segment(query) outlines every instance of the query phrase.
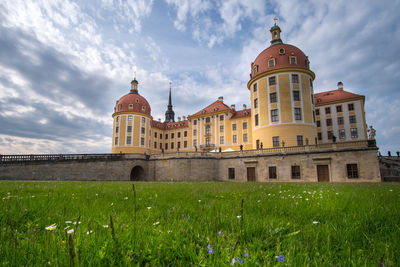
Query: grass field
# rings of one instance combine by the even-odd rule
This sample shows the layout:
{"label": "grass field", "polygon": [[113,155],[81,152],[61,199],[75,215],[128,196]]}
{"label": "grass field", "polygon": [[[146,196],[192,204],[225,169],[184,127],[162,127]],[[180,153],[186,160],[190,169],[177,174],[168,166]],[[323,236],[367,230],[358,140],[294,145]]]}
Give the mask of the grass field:
{"label": "grass field", "polygon": [[4,266],[67,266],[113,265],[186,266],[190,265],[221,266],[233,265],[262,266],[400,266],[400,185],[396,184],[262,183],[135,183],[136,198],[130,182],[12,182],[2,181],[0,185],[0,264]]}

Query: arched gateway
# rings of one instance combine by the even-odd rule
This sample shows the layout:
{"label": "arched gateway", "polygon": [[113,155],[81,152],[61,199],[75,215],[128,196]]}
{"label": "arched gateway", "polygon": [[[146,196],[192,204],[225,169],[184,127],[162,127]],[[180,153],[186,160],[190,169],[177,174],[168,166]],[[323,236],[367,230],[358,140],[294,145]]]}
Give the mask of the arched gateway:
{"label": "arched gateway", "polygon": [[144,181],[145,175],[144,169],[140,166],[136,166],[131,170],[130,179],[132,181]]}

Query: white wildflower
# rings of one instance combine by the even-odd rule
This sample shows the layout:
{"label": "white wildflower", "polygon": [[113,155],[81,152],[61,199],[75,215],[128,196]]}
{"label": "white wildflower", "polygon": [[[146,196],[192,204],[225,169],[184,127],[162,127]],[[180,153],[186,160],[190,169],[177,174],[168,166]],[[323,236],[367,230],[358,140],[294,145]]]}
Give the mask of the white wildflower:
{"label": "white wildflower", "polygon": [[315,221],[311,222],[315,225],[320,223],[318,221]]}
{"label": "white wildflower", "polygon": [[128,200],[128,197],[125,197],[124,200]]}
{"label": "white wildflower", "polygon": [[52,231],[56,229],[56,224],[52,224],[52,225],[46,227],[45,229],[49,231]]}
{"label": "white wildflower", "polygon": [[108,228],[110,226],[106,225],[103,225],[103,228]]}
{"label": "white wildflower", "polygon": [[74,229],[71,229],[66,232],[69,234],[73,234],[74,233]]}
{"label": "white wildflower", "polygon": [[156,222],[154,222],[153,225],[155,226],[161,223],[158,221]]}
{"label": "white wildflower", "polygon": [[92,230],[88,230],[90,231],[87,231],[87,235],[91,234],[92,232]]}
{"label": "white wildflower", "polygon": [[153,207],[150,206],[146,208],[148,209],[149,210]]}
{"label": "white wildflower", "polygon": [[71,221],[65,221],[66,224],[71,224],[73,222]]}
{"label": "white wildflower", "polygon": [[238,219],[241,218],[241,215],[238,215],[237,217]]}

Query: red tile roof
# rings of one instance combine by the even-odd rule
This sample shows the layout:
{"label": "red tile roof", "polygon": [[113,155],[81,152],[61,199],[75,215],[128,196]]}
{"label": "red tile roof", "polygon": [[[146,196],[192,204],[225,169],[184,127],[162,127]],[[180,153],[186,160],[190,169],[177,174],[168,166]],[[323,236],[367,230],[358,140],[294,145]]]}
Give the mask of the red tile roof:
{"label": "red tile roof", "polygon": [[[251,109],[246,109],[244,110],[240,110],[235,112],[235,114],[230,118],[233,119],[244,117],[250,117],[251,115]],[[245,112],[247,112],[246,114],[245,116]]]}
{"label": "red tile roof", "polygon": [[175,122],[169,122],[167,123],[156,121],[153,120],[151,125],[152,127],[164,130],[168,129],[181,128],[188,127],[189,123],[188,120],[179,121]]}
{"label": "red tile roof", "polygon": [[362,95],[360,95],[348,92],[343,90],[337,90],[328,91],[315,94],[314,95],[314,102],[316,106],[326,103],[343,100],[356,98],[361,97],[365,97]]}
{"label": "red tile roof", "polygon": [[218,100],[216,101],[200,111],[190,116],[196,116],[203,115],[211,113],[220,111],[231,110],[231,108],[224,104],[222,101]]}
{"label": "red tile roof", "polygon": [[[132,92],[123,96],[118,100],[114,109],[115,112],[135,112],[142,113],[150,115],[151,113],[151,109],[149,104],[145,98],[137,93],[132,93]],[[132,105],[132,109],[129,108],[129,105]]]}

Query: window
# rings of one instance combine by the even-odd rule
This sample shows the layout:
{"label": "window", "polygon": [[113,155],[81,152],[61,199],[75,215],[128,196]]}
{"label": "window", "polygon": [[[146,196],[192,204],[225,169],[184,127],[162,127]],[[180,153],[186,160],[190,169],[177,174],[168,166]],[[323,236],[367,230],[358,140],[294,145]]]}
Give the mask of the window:
{"label": "window", "polygon": [[168,150],[168,143],[165,143],[165,150]]}
{"label": "window", "polygon": [[331,126],[332,124],[332,119],[328,118],[330,119],[326,119],[326,124],[327,126]]}
{"label": "window", "polygon": [[184,131],[184,137],[187,137],[187,131]]}
{"label": "window", "polygon": [[210,125],[207,125],[205,129],[205,133],[208,135],[211,134],[211,130]]}
{"label": "window", "polygon": [[237,143],[237,135],[233,135],[233,143]]}
{"label": "window", "polygon": [[127,126],[127,132],[132,132],[132,126]]}
{"label": "window", "polygon": [[272,111],[271,109],[271,121],[274,122],[278,121],[278,111],[277,109],[273,109]]}
{"label": "window", "polygon": [[330,114],[331,113],[330,108],[331,107],[326,107],[325,110],[325,114]]}
{"label": "window", "polygon": [[295,56],[290,56],[290,64],[292,65],[296,65],[296,63],[297,61]]}
{"label": "window", "polygon": [[276,166],[269,166],[269,179],[276,179],[277,177],[277,175]]}
{"label": "window", "polygon": [[144,134],[145,134],[145,128],[143,127],[141,127],[141,133]]}
{"label": "window", "polygon": [[269,61],[268,62],[270,63],[268,63],[269,67],[274,67],[275,65],[275,59],[269,59]]}
{"label": "window", "polygon": [[350,104],[348,104],[348,110],[350,111],[354,110],[354,104],[352,103]]}
{"label": "window", "polygon": [[168,139],[168,134],[165,134],[165,139]]}
{"label": "window", "polygon": [[345,130],[343,129],[339,129],[339,138],[341,139],[345,139]]}
{"label": "window", "polygon": [[253,91],[256,92],[257,90],[257,84],[256,82],[253,86]]}
{"label": "window", "polygon": [[[279,50],[279,54],[282,55],[286,54],[285,53],[285,49],[284,48],[280,48]],[[276,34],[275,37],[277,37]]]}
{"label": "window", "polygon": [[320,110],[319,109],[315,109],[315,113],[318,117],[320,114]]}
{"label": "window", "polygon": [[255,126],[258,126],[259,121],[258,118],[259,120],[258,114],[255,114]]}
{"label": "window", "polygon": [[184,141],[184,148],[187,148],[187,141]]}
{"label": "window", "polygon": [[210,137],[206,137],[205,143],[206,141],[206,146],[209,146],[210,144]]}
{"label": "window", "polygon": [[129,108],[130,110],[133,109],[133,104],[129,104]]}
{"label": "window", "polygon": [[232,130],[235,131],[237,130],[237,125],[236,124],[232,124]]}
{"label": "window", "polygon": [[145,111],[145,106],[142,106],[142,111]]}
{"label": "window", "polygon": [[193,123],[195,125],[197,125],[197,120],[194,120]]}
{"label": "window", "polygon": [[160,141],[159,146],[161,150],[162,148],[162,143]]}
{"label": "window", "polygon": [[220,131],[221,133],[224,132],[224,126],[222,124],[220,127]]}
{"label": "window", "polygon": [[328,140],[331,140],[333,137],[333,132],[331,131],[327,131]]}
{"label": "window", "polygon": [[210,117],[207,117],[206,119],[206,123],[210,123]]}
{"label": "window", "polygon": [[336,112],[338,113],[342,112],[342,107],[343,106],[339,105],[337,106],[336,107]]}
{"label": "window", "polygon": [[297,74],[292,74],[292,83],[299,83],[299,78]]}
{"label": "window", "polygon": [[196,136],[197,136],[197,130],[195,128],[193,131],[193,135]]}
{"label": "window", "polygon": [[351,138],[357,138],[358,137],[357,128],[353,128],[349,129],[351,130]]}
{"label": "window", "polygon": [[343,117],[338,117],[337,119],[338,125],[343,125],[344,123]]}
{"label": "window", "polygon": [[349,119],[350,123],[356,123],[356,119],[355,115],[351,115],[350,117],[349,115]]}
{"label": "window", "polygon": [[247,122],[243,122],[243,129],[247,129]]}
{"label": "window", "polygon": [[119,116],[116,117],[116,122],[119,122]]}
{"label": "window", "polygon": [[298,134],[297,139],[297,146],[303,146],[303,136],[299,136]]}
{"label": "window", "polygon": [[181,136],[181,132],[178,132],[177,135],[178,138],[182,137]]}
{"label": "window", "polygon": [[122,107],[122,105],[120,103],[118,106],[118,111],[120,111]]}
{"label": "window", "polygon": [[295,108],[295,120],[301,120],[301,108]]}
{"label": "window", "polygon": [[258,99],[256,99],[258,98],[254,99],[254,108],[258,108]]}
{"label": "window", "polygon": [[197,145],[197,140],[195,138],[193,141],[193,146],[196,147]]}
{"label": "window", "polygon": [[270,103],[276,103],[277,101],[277,95],[275,91],[274,93],[270,93]]}
{"label": "window", "polygon": [[243,142],[248,142],[248,140],[247,133],[243,134]]}
{"label": "window", "polygon": [[253,74],[256,75],[258,71],[258,66],[255,66],[253,69]]}
{"label": "window", "polygon": [[235,168],[228,168],[228,178],[231,179],[235,179]]}
{"label": "window", "polygon": [[273,146],[274,147],[279,147],[280,145],[279,136],[274,136],[273,138],[272,136]]}
{"label": "window", "polygon": [[133,120],[133,116],[131,115],[128,116],[128,121],[132,121]]}
{"label": "window", "polygon": [[160,132],[159,138],[160,137],[161,140],[163,136]]}
{"label": "window", "polygon": [[322,133],[320,132],[318,132],[317,136],[318,134],[318,140],[322,140]]}
{"label": "window", "polygon": [[115,130],[116,130],[116,133],[120,132],[119,131],[119,127],[117,126]]}
{"label": "window", "polygon": [[131,144],[131,136],[127,136],[126,144],[127,142],[127,144]]}
{"label": "window", "polygon": [[221,145],[224,144],[224,136],[220,136],[220,143]]}
{"label": "window", "polygon": [[157,138],[157,132],[155,132],[154,135],[155,138]]}
{"label": "window", "polygon": [[300,177],[300,166],[294,165],[295,166],[291,166],[292,174],[292,179],[300,179],[301,175]]}
{"label": "window", "polygon": [[144,146],[145,142],[145,140],[142,136],[141,138],[141,145]]}
{"label": "window", "polygon": [[171,139],[175,138],[174,137],[174,133],[171,133]]}
{"label": "window", "polygon": [[154,142],[154,149],[157,149],[157,142]]}
{"label": "window", "polygon": [[118,145],[118,137],[115,137],[115,143],[113,144]]}
{"label": "window", "polygon": [[296,90],[297,91],[293,91],[293,97],[294,101],[300,101],[300,92]]}
{"label": "window", "polygon": [[317,127],[321,127],[321,124],[319,120],[317,121],[316,122]]}
{"label": "window", "polygon": [[223,121],[224,119],[224,115],[221,115],[220,117],[220,121]]}
{"label": "window", "polygon": [[276,84],[276,79],[274,75],[273,77],[269,77],[269,85],[271,86]]}
{"label": "window", "polygon": [[350,179],[354,178],[358,178],[358,168],[357,164],[346,164],[347,174],[348,178]]}
{"label": "window", "polygon": [[145,123],[146,121],[145,117],[142,117],[142,123]]}
{"label": "window", "polygon": [[174,149],[174,142],[171,142],[171,149]]}

